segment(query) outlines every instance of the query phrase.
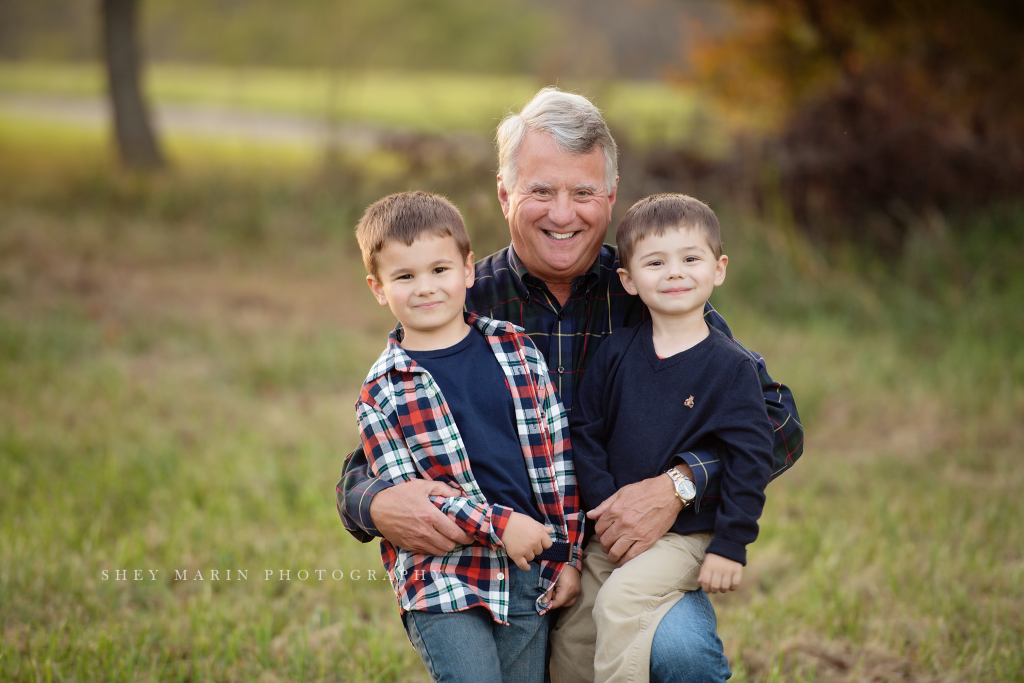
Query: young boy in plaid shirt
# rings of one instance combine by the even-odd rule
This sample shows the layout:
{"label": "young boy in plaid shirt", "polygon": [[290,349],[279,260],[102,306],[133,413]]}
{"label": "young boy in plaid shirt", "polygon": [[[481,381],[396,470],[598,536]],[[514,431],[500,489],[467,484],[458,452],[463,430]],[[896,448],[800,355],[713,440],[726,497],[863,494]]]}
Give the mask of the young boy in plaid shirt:
{"label": "young boy in plaid shirt", "polygon": [[400,323],[367,376],[356,405],[361,440],[373,475],[396,483],[417,477],[439,481],[461,492],[462,496],[431,500],[475,541],[441,556],[411,553],[382,539],[381,555],[397,596],[406,631],[434,681],[543,681],[549,610],[574,603],[578,592],[583,515],[579,508],[565,413],[551,384],[544,359],[526,334],[510,323],[464,313],[465,292],[474,282],[473,256],[461,214],[446,198],[422,192],[408,192],[388,196],[368,207],[356,230],[370,288],[381,306],[388,305]]}
{"label": "young boy in plaid shirt", "polygon": [[[773,463],[771,426],[754,362],[749,353],[705,321],[705,306],[714,288],[724,282],[728,257],[722,254],[719,223],[710,208],[696,199],[681,194],[661,194],[640,200],[622,217],[616,236],[621,266],[618,272],[625,290],[643,299],[651,318],[635,327],[617,330],[602,345],[585,374],[571,420],[575,460],[585,504],[595,508],[588,516],[598,518],[617,489],[666,474],[675,487],[679,510],[674,526],[648,549],[619,567],[609,561],[595,537],[584,554],[582,599],[553,637],[552,677],[556,682],[568,678],[557,663],[573,657],[593,660],[595,681],[648,681],[652,647],[660,621],[685,593],[703,588],[708,593],[735,590],[740,585],[747,545],[755,540]],[[699,510],[694,509],[695,486],[675,468],[685,452],[714,450],[724,469],[720,501],[704,500]],[[705,680],[712,677],[708,671],[675,671],[680,680]]]}

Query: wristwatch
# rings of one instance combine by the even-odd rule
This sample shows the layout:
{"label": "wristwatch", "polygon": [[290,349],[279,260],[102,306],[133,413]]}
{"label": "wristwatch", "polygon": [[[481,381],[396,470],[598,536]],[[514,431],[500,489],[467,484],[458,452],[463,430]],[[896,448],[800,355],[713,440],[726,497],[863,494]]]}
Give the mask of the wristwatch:
{"label": "wristwatch", "polygon": [[675,494],[682,502],[684,508],[690,505],[693,501],[696,495],[696,488],[694,483],[687,476],[682,474],[673,466],[666,473],[672,479],[675,490]]}

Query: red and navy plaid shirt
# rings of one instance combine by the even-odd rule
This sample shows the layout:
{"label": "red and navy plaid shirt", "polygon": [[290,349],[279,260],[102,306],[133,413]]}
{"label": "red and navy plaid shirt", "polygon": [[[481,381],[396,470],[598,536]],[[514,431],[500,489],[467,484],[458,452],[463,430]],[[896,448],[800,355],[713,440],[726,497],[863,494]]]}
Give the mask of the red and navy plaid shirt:
{"label": "red and navy plaid shirt", "polygon": [[[619,263],[615,247],[604,244],[592,267],[573,281],[569,299],[561,306],[542,281],[528,273],[511,246],[476,262],[476,283],[467,293],[466,310],[500,320],[508,320],[525,329],[546,359],[552,381],[566,410],[570,411],[582,376],[603,339],[615,330],[641,323],[648,313],[641,300],[625,291],[617,274]],[[744,349],[756,363],[769,417],[774,426],[774,457],[773,478],[786,471],[803,452],[803,430],[792,394],[786,386],[772,379],[761,354]],[[373,496],[392,483],[369,475],[362,451],[358,447],[346,460],[341,479],[336,486],[337,509],[347,530],[363,543],[380,536],[368,513]],[[679,455],[693,470],[697,494],[694,505],[698,510],[703,500],[719,500],[722,468],[716,452],[698,451]],[[735,341],[729,325],[708,302],[705,308],[705,321]]]}
{"label": "red and navy plaid shirt", "polygon": [[[442,482],[464,492],[462,497],[432,497],[432,501],[476,541],[441,556],[412,553],[382,539],[381,554],[402,611],[453,612],[484,605],[497,622],[508,623],[508,558],[501,539],[512,509],[487,502],[473,475],[466,450],[453,417],[437,384],[426,369],[416,364],[400,346],[401,328],[391,333],[387,347],[372,367],[356,404],[361,440],[373,476],[394,483],[419,477]],[[567,417],[550,380],[544,358],[522,330],[508,323],[468,313],[466,321],[482,331],[504,373],[513,399],[517,428],[534,497],[544,525],[553,528],[552,540],[572,546],[570,563],[579,569],[584,516],[580,509],[570,449]],[[540,561],[543,592],[554,586],[565,562]],[[541,615],[549,608],[538,598],[536,608]]]}

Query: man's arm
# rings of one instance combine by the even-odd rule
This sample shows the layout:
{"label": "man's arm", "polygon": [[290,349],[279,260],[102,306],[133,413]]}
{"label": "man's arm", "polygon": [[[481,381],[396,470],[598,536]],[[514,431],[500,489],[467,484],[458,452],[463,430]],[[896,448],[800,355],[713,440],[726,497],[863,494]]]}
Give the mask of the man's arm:
{"label": "man's arm", "polygon": [[364,543],[382,535],[394,544],[414,552],[436,555],[444,555],[460,544],[473,542],[454,522],[431,502],[428,496],[456,497],[462,493],[440,482],[416,479],[397,484],[369,475],[368,463],[361,444],[346,459],[341,478],[336,487],[336,503],[339,514],[345,527],[355,538]]}
{"label": "man's arm", "polygon": [[[367,457],[370,472],[387,481],[409,483],[415,481],[422,481],[413,456],[408,449],[402,431],[383,410],[368,398],[357,403],[357,416],[364,453]],[[463,496],[462,492],[439,482],[429,482],[455,493],[451,495],[432,496],[428,501],[456,525],[455,533],[447,537],[465,544],[475,542],[494,548],[501,546],[501,536],[512,510],[501,506],[474,502]],[[400,548],[415,550],[399,543]],[[377,496],[384,495],[390,492],[379,492]],[[370,515],[376,513],[371,506]],[[403,485],[397,484],[395,489]]]}
{"label": "man's arm", "polygon": [[382,536],[373,523],[369,510],[374,497],[379,492],[393,486],[391,482],[378,478],[369,476],[367,461],[361,444],[346,457],[340,480],[336,486],[336,504],[338,512],[345,529],[359,541],[365,543]]}

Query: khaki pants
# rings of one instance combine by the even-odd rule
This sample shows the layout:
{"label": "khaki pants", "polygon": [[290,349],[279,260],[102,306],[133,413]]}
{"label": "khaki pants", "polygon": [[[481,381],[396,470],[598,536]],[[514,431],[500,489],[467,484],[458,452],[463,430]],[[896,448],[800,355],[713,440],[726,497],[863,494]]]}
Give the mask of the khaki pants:
{"label": "khaki pants", "polygon": [[712,538],[711,534],[680,535],[669,532],[646,551],[620,568],[609,562],[596,536],[585,547],[580,595],[575,605],[561,614],[550,636],[551,647],[550,670],[552,683],[630,682],[645,683],[649,680],[651,647],[659,622],[684,593],[699,589],[698,577],[706,548]]}

